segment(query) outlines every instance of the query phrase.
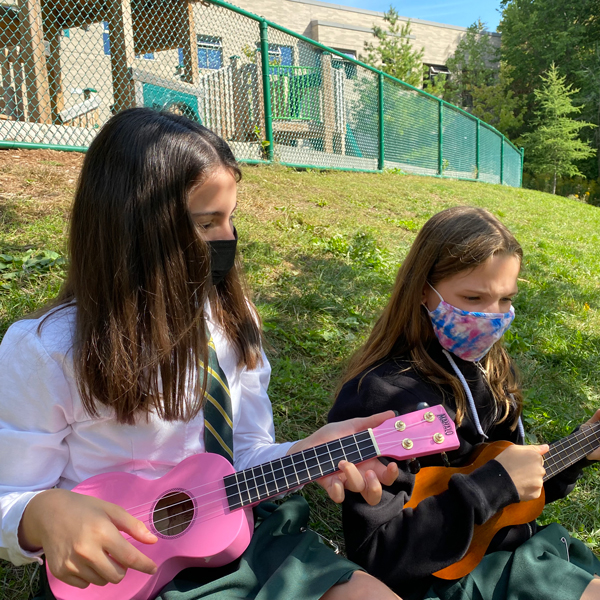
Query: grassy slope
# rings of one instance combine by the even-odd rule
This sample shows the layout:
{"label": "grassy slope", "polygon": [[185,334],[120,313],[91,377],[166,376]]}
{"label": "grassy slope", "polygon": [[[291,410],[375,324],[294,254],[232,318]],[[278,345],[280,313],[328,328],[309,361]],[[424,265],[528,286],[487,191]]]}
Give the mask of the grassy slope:
{"label": "grassy slope", "polygon": [[[565,435],[600,405],[600,375],[597,368],[600,345],[600,209],[538,192],[488,185],[412,176],[293,171],[275,168],[246,168],[239,193],[238,228],[243,259],[255,300],[263,316],[273,370],[271,393],[279,439],[292,439],[324,423],[333,392],[345,360],[364,337],[388,297],[396,271],[421,225],[434,213],[451,205],[468,204],[488,208],[509,226],[524,246],[525,260],[515,306],[518,314],[507,342],[523,373],[526,390],[525,422],[532,440],[550,440]],[[21,163],[0,152],[1,180],[11,182],[9,195],[0,187],[0,252],[29,245],[64,252],[64,218],[79,158],[62,154],[19,153]],[[600,525],[597,472],[592,469],[571,497],[546,509],[543,520],[560,520],[595,549],[600,548]],[[55,290],[60,278],[59,273],[18,281],[9,292],[0,293],[0,337],[10,322],[31,309]],[[328,537],[340,538],[339,509],[324,500],[322,492],[313,487],[305,492],[313,505],[314,527]],[[15,587],[24,585],[10,576]]]}

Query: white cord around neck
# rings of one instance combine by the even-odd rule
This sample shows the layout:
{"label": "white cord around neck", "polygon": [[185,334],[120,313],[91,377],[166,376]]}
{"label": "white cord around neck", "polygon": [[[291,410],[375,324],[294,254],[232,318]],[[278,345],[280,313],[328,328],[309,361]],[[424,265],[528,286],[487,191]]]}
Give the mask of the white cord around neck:
{"label": "white cord around neck", "polygon": [[[487,439],[488,437],[483,431],[479,419],[477,411],[471,391],[462,373],[459,369],[452,357],[451,354],[444,349],[443,352],[448,360],[460,381],[467,396],[475,424],[478,432]],[[525,431],[522,419],[520,416],[517,424],[519,432],[524,444],[525,440]],[[514,401],[514,397],[511,393],[511,397]]]}
{"label": "white cord around neck", "polygon": [[483,431],[478,415],[473,396],[464,376],[456,364],[450,353],[444,349],[443,352],[461,383],[467,397],[472,414],[473,420],[476,426],[477,432],[486,439],[489,437]]}

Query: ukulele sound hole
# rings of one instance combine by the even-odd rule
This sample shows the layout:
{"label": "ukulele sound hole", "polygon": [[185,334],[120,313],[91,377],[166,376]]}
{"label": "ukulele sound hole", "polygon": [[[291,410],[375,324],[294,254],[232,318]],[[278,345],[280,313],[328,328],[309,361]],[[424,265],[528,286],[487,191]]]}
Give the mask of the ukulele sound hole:
{"label": "ukulele sound hole", "polygon": [[164,536],[169,537],[177,536],[183,533],[190,525],[194,517],[195,511],[194,504],[188,494],[179,491],[175,491],[167,494],[159,500],[154,509],[153,522],[156,531]]}

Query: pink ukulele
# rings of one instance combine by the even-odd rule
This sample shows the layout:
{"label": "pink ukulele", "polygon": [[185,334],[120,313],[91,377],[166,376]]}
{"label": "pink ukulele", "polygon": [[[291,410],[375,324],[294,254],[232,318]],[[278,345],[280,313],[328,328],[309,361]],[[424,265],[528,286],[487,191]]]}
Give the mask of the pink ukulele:
{"label": "pink ukulele", "polygon": [[218,455],[204,453],[187,458],[160,479],[150,480],[126,473],[106,473],[89,478],[72,490],[81,494],[90,495],[121,506],[144,523],[159,539],[157,543],[148,545],[129,539],[132,544],[156,562],[159,568],[153,576],[129,569],[120,584],[90,585],[85,589],[69,586],[48,573],[49,585],[57,600],[150,600],[182,570],[189,567],[216,567],[232,562],[242,554],[249,544],[253,530],[252,506],[336,471],[341,460],[357,463],[381,455],[402,460],[458,448],[459,444],[454,425],[442,406],[435,406],[387,420],[380,426],[254,467],[237,472],[227,460]]}

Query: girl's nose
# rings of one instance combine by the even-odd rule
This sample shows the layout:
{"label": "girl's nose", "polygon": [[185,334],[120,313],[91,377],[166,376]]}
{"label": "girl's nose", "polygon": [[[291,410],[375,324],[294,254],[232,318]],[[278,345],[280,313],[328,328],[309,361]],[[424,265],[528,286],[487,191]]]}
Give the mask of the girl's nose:
{"label": "girl's nose", "polygon": [[229,222],[226,228],[227,235],[222,239],[228,240],[232,240],[237,239],[237,232],[233,223]]}

